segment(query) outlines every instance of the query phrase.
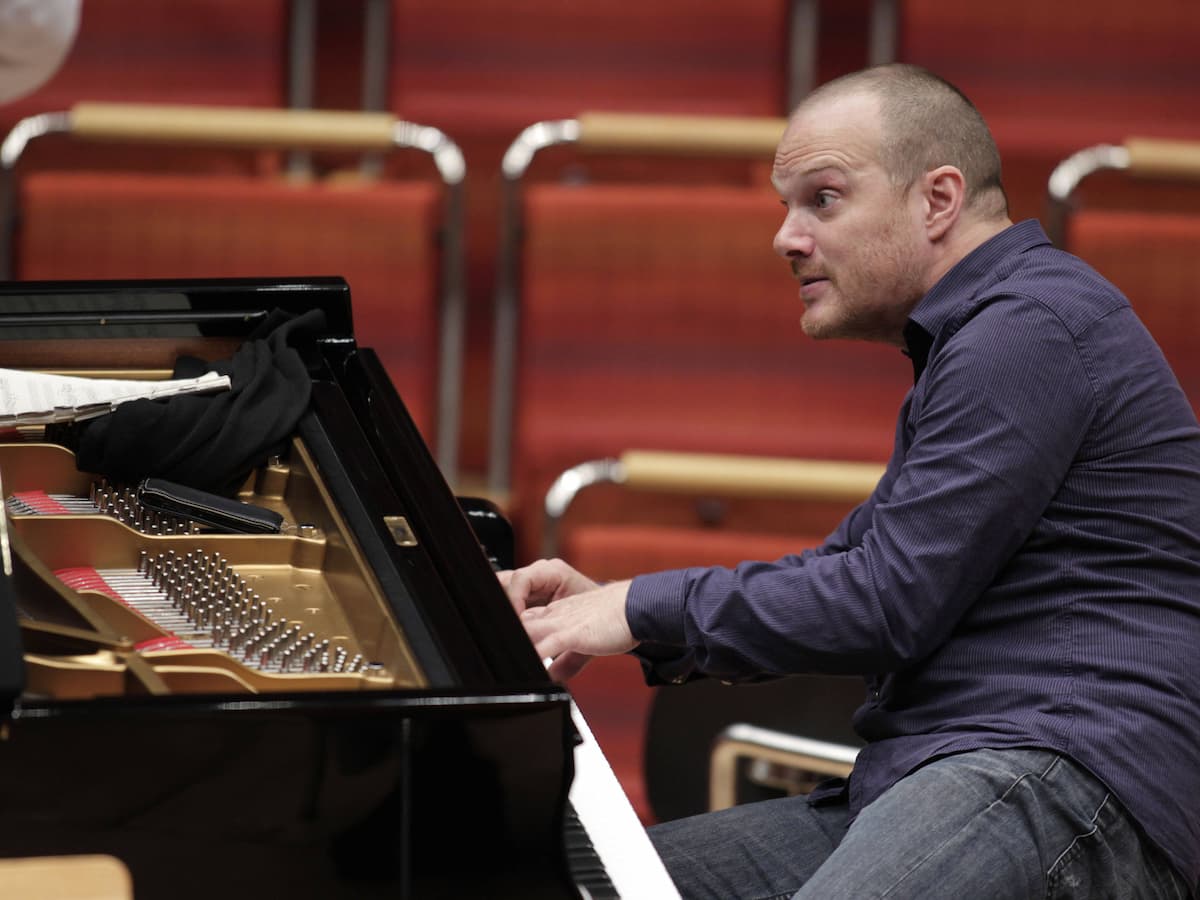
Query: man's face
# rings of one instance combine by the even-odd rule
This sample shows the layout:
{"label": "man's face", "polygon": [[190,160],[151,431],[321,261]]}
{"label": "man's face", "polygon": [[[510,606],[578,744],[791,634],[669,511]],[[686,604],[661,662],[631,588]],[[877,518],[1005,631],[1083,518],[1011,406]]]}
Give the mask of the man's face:
{"label": "man's face", "polygon": [[881,128],[877,99],[869,95],[857,94],[821,101],[792,119],[777,149],[772,179],[788,213],[774,240],[775,250],[789,261],[805,308],[801,322],[804,332],[814,338],[855,338],[900,344],[907,315],[926,290],[921,194],[914,187],[902,192],[891,182],[879,159]]}

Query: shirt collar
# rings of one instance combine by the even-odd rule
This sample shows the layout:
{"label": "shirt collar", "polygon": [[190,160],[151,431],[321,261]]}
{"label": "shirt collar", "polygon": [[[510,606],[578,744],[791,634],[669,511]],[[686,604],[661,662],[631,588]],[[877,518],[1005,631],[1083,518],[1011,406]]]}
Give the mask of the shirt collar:
{"label": "shirt collar", "polygon": [[913,361],[914,381],[918,379],[926,364],[935,338],[964,306],[1001,277],[1004,261],[1039,245],[1049,245],[1050,242],[1037,219],[1028,219],[1003,230],[978,246],[952,267],[916,305],[904,329],[905,352]]}

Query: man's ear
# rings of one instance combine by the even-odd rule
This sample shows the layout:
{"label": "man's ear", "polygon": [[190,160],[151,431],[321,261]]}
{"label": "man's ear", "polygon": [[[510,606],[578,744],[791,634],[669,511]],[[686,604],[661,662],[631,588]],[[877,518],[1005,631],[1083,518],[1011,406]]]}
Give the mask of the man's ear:
{"label": "man's ear", "polygon": [[930,241],[940,240],[960,216],[965,199],[965,180],[960,170],[956,166],[944,165],[926,172],[922,183],[924,188],[925,214],[924,223]]}

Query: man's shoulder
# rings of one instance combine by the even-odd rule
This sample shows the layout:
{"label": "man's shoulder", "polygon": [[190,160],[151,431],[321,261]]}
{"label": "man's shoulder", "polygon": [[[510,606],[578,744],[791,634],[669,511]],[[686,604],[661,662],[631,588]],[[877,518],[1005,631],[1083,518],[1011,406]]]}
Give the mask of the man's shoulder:
{"label": "man's shoulder", "polygon": [[1008,258],[997,270],[997,278],[975,299],[974,312],[998,305],[1008,315],[1022,315],[1033,318],[1047,316],[1057,320],[1073,335],[1081,335],[1096,323],[1118,310],[1131,307],[1129,301],[1118,288],[1082,259],[1048,245],[1040,245]]}

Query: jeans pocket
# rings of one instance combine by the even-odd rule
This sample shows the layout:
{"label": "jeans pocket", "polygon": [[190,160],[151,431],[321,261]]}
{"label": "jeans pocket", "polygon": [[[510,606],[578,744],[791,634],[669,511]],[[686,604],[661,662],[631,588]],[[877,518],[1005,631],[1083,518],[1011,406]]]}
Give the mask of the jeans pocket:
{"label": "jeans pocket", "polygon": [[1110,794],[1105,796],[1093,819],[1091,828],[1077,835],[1049,868],[1046,879],[1046,900],[1185,900],[1189,896],[1182,879],[1160,851],[1149,842],[1132,823],[1122,806]]}

